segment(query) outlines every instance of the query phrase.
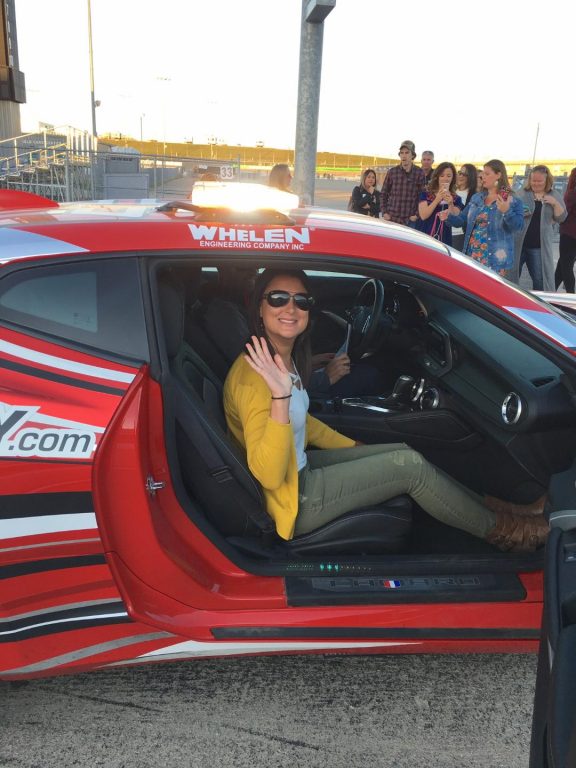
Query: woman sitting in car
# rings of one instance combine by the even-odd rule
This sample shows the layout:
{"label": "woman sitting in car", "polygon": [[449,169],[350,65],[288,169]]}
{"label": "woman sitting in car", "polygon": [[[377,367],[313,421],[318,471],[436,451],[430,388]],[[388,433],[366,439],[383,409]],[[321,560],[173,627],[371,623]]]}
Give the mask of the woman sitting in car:
{"label": "woman sitting in car", "polygon": [[[405,444],[362,445],[340,434],[309,414],[306,387],[310,373],[309,319],[314,300],[309,290],[305,273],[298,270],[265,270],[256,280],[251,320],[253,334],[244,354],[238,357],[227,376],[224,389],[224,407],[229,431],[246,452],[249,469],[262,486],[268,512],[275,522],[278,534],[285,539],[312,531],[350,511],[407,493],[427,512],[442,522],[486,540],[503,550],[532,551],[544,542],[549,527],[542,514],[543,498],[532,505],[520,506],[488,497],[481,498],[455,481]],[[324,450],[306,451],[309,444]]]}

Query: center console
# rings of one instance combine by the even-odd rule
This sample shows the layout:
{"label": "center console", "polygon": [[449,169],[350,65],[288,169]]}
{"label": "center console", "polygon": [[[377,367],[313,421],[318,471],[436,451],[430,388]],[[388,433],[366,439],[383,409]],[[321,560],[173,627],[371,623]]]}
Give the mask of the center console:
{"label": "center console", "polygon": [[445,402],[446,398],[438,388],[424,379],[402,374],[397,380],[390,394],[378,396],[339,397],[325,400],[311,399],[310,411],[330,426],[355,439],[366,443],[385,442],[408,442],[415,447],[423,448],[432,444],[476,441],[480,438]]}
{"label": "center console", "polygon": [[417,378],[407,375],[402,375],[396,380],[392,392],[388,395],[348,397],[337,397],[321,403],[312,403],[311,411],[332,412],[338,414],[352,413],[362,410],[376,414],[389,414],[401,412],[406,413],[415,411],[432,410],[439,408],[441,404],[441,395],[439,389],[428,384],[424,378]]}

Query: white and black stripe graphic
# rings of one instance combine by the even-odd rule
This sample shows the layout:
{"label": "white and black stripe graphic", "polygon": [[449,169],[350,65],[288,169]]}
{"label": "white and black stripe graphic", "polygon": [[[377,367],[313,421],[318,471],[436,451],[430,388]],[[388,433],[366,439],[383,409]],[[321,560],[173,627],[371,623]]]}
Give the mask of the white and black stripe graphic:
{"label": "white and black stripe graphic", "polygon": [[[73,651],[55,656],[36,662],[16,668],[2,670],[1,675],[22,676],[54,669],[76,663],[82,660],[87,660],[98,655],[133,645],[158,640],[171,639],[175,636],[165,632],[152,632],[128,637],[118,638],[108,641],[77,648]],[[111,665],[100,665],[97,661],[84,665],[98,668]]]}
{"label": "white and black stripe graphic", "polygon": [[[0,366],[16,372],[71,386],[114,395],[123,395],[129,385],[133,380],[136,374],[83,363],[44,353],[0,339],[0,352],[26,362],[20,362],[0,358]],[[100,382],[88,381],[80,376],[85,376],[103,380]],[[37,368],[34,364],[49,367],[56,370],[48,371],[43,368]],[[115,382],[117,386],[112,386],[109,382]]]}
{"label": "white and black stripe graphic", "polygon": [[0,566],[0,580],[15,578],[28,575],[43,573],[59,570],[106,565],[106,557],[102,554],[46,559],[27,562],[17,563],[4,566]]}
{"label": "white and black stripe graphic", "polygon": [[128,384],[134,379],[134,374],[82,363],[67,359],[47,354],[0,339],[0,351],[14,357],[18,357],[29,361],[49,367],[91,377]]}
{"label": "white and black stripe graphic", "polygon": [[114,387],[71,377],[31,366],[0,358],[0,367],[18,373],[65,385],[97,392],[114,395],[123,395],[125,390],[118,387]]}
{"label": "white and black stripe graphic", "polygon": [[92,530],[97,529],[92,497],[89,492],[31,494],[0,496],[0,541],[8,539],[76,530]]}
{"label": "white and black stripe graphic", "polygon": [[13,642],[51,634],[106,625],[131,622],[123,602],[118,599],[105,602],[91,601],[55,607],[6,618],[0,619],[0,643]]}

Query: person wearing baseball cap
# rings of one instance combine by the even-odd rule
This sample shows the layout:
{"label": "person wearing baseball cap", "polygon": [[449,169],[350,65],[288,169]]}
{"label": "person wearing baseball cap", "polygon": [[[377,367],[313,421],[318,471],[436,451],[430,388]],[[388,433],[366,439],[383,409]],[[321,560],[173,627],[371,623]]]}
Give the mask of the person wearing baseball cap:
{"label": "person wearing baseball cap", "polygon": [[383,219],[412,227],[416,227],[418,219],[418,201],[426,183],[425,176],[422,169],[414,165],[416,154],[415,144],[410,140],[405,140],[401,142],[399,153],[400,164],[389,170],[384,181],[381,194],[381,206]]}
{"label": "person wearing baseball cap", "polygon": [[412,159],[414,160],[416,158],[415,143],[409,140],[404,140],[399,148],[399,152],[400,151],[405,148],[409,149],[412,155]]}

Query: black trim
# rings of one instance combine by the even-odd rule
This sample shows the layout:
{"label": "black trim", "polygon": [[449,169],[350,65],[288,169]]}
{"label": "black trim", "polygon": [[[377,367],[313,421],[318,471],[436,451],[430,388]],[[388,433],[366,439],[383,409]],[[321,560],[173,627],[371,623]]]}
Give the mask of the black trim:
{"label": "black trim", "polygon": [[422,640],[426,639],[437,640],[443,639],[458,640],[509,640],[516,639],[537,640],[539,636],[539,629],[513,628],[408,628],[387,627],[383,628],[367,627],[264,627],[216,628],[211,629],[214,638],[224,640],[243,639],[350,639],[379,639],[386,640],[407,639]]}
{"label": "black trim", "polygon": [[0,368],[3,368],[27,375],[75,387],[112,395],[123,396],[129,387],[129,384],[123,389],[102,385],[50,372],[45,370],[3,359],[0,359]]}
{"label": "black trim", "polygon": [[517,575],[508,573],[479,573],[470,571],[459,574],[445,569],[443,573],[411,574],[401,576],[386,574],[358,576],[336,574],[308,577],[287,577],[285,581],[287,601],[289,606],[381,605],[400,604],[435,604],[519,602],[526,599],[526,591]]}
{"label": "black trim", "polygon": [[79,568],[106,564],[106,559],[104,555],[97,554],[73,557],[48,559],[15,564],[7,566],[0,567],[0,579],[6,579],[29,575],[37,573],[74,568]]}
{"label": "black trim", "polygon": [[60,492],[55,493],[20,494],[16,495],[0,495],[0,519],[7,519],[71,514],[94,513],[94,506],[91,492]]}
{"label": "black trim", "polygon": [[[0,642],[15,642],[37,636],[75,629],[98,626],[104,623],[118,623],[131,620],[127,616],[119,615],[112,617],[103,615],[99,617],[98,614],[112,613],[125,614],[127,610],[121,601],[116,601],[97,605],[80,606],[70,609],[58,611],[47,611],[11,621],[0,622]],[[36,626],[45,622],[46,626]],[[81,620],[86,617],[86,621]]]}

